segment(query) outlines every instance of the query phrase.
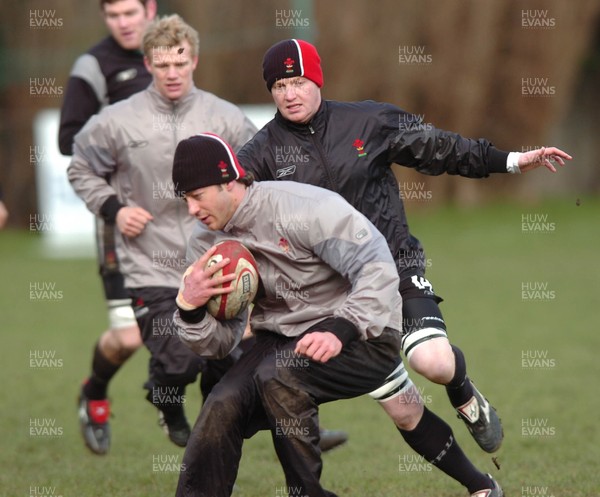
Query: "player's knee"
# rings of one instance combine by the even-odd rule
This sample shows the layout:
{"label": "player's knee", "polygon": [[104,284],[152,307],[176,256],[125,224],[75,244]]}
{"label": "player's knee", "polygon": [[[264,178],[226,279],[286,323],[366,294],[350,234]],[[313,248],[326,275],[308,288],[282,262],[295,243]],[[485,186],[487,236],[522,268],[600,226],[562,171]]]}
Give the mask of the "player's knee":
{"label": "player's knee", "polygon": [[426,352],[421,355],[414,354],[409,363],[413,370],[426,378],[430,381],[437,384],[444,385],[450,382],[454,374],[454,362],[451,362],[447,356],[437,355]]}
{"label": "player's knee", "polygon": [[103,334],[100,340],[100,345],[104,355],[114,362],[121,363],[130,357],[142,344],[139,329],[135,325],[134,327],[115,329],[110,329]]}
{"label": "player's knee", "polygon": [[114,330],[106,330],[101,336],[98,343],[99,348],[102,354],[108,359],[112,362],[119,364],[123,361],[120,360],[120,346],[119,342],[112,332]]}
{"label": "player's knee", "polygon": [[141,336],[134,313],[132,308],[130,299],[111,299],[107,301],[110,329],[101,336],[100,343],[102,350],[107,357],[113,361],[120,364],[126,361],[142,344]]}
{"label": "player's knee", "polygon": [[409,431],[415,428],[421,419],[424,409],[423,405],[419,403],[407,404],[404,409],[396,412],[392,419],[397,428]]}
{"label": "player's knee", "polygon": [[452,378],[454,374],[455,364],[455,357],[449,342],[445,336],[433,335],[429,338],[424,339],[410,348],[406,354],[410,365],[413,370],[433,382],[440,384],[447,384]]}
{"label": "player's knee", "polygon": [[380,402],[381,406],[399,429],[406,430],[412,430],[418,424],[423,412],[423,401],[416,387],[410,382],[408,386],[401,391],[398,395]]}
{"label": "player's knee", "polygon": [[126,328],[114,329],[112,331],[119,344],[119,347],[123,353],[130,355],[142,346],[143,343],[141,338],[141,334],[137,324]]}
{"label": "player's knee", "polygon": [[253,380],[258,390],[265,401],[269,402],[272,397],[280,397],[284,388],[280,379],[280,375],[281,371],[273,364],[271,362],[263,361],[256,369],[253,376]]}
{"label": "player's knee", "polygon": [[278,367],[277,359],[274,361],[263,361],[256,369],[253,376],[254,383],[264,402],[274,410],[278,410],[280,406],[304,406],[300,409],[307,409],[312,402],[308,393],[304,391],[297,382],[295,377],[293,368],[285,367]]}
{"label": "player's knee", "polygon": [[247,416],[243,407],[244,403],[244,399],[242,393],[231,388],[221,388],[215,387],[207,398],[202,407],[202,416],[209,430],[213,426],[219,430],[229,427],[235,427],[242,423]]}

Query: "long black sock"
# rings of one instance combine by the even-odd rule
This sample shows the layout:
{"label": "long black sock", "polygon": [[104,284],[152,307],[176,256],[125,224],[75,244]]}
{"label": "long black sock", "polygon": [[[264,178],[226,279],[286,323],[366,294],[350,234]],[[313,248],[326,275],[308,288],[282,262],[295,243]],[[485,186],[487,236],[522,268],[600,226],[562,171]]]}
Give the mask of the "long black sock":
{"label": "long black sock", "polygon": [[492,483],[489,477],[476,469],[463,452],[454,437],[451,427],[425,407],[422,418],[414,429],[410,431],[398,429],[404,439],[413,450],[451,477],[459,482],[468,489],[469,493],[473,493],[479,490],[492,487]]}
{"label": "long black sock", "polygon": [[85,396],[92,400],[101,400],[106,398],[107,394],[108,383],[120,368],[122,366],[113,363],[107,359],[101,351],[97,342],[94,351],[92,366],[92,372],[87,382],[83,388]]}
{"label": "long black sock", "polygon": [[466,372],[466,361],[463,353],[458,347],[451,345],[455,358],[455,373],[453,378],[446,386],[446,390],[451,403],[456,408],[462,406],[472,398],[474,393],[472,387],[471,382],[468,380]]}

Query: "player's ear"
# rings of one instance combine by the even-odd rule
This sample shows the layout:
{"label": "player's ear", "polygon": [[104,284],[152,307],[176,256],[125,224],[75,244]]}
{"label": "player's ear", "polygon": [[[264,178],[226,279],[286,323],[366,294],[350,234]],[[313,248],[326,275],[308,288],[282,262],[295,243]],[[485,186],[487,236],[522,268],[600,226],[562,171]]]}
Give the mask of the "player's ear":
{"label": "player's ear", "polygon": [[156,0],[147,0],[145,7],[146,17],[149,21],[153,20],[155,18],[157,11],[157,4]]}
{"label": "player's ear", "polygon": [[147,71],[152,74],[153,70],[151,63],[147,56],[144,56],[144,64],[146,68]]}

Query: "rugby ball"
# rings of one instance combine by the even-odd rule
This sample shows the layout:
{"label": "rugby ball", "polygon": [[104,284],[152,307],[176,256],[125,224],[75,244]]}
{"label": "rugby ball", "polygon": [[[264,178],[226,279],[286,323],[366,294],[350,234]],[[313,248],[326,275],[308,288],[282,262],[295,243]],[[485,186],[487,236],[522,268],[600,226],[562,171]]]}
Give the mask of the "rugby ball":
{"label": "rugby ball", "polygon": [[233,286],[234,290],[230,293],[213,296],[207,303],[207,311],[218,320],[228,320],[238,315],[248,307],[255,298],[259,284],[259,276],[256,262],[251,252],[240,242],[233,240],[227,240],[216,244],[217,250],[208,261],[206,267],[210,267],[226,258],[230,258],[230,263],[212,276],[217,277],[232,274],[237,275],[234,280],[223,285],[225,287]]}

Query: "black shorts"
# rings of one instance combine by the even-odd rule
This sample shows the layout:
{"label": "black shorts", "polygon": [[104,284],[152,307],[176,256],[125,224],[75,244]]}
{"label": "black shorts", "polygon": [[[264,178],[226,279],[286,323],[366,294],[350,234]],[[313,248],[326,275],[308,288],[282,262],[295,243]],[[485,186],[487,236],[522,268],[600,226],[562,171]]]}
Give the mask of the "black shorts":
{"label": "black shorts", "polygon": [[124,277],[120,271],[118,258],[116,253],[115,234],[116,226],[113,224],[106,224],[102,219],[96,218],[96,237],[99,271],[102,281],[106,301],[115,300],[129,299],[129,294],[124,285]]}
{"label": "black shorts", "polygon": [[150,380],[148,384],[152,386],[184,386],[194,382],[200,372],[204,369],[207,360],[197,355],[179,339],[177,328],[173,320],[173,315],[176,308],[175,300],[179,289],[163,287],[146,287],[148,288],[131,289],[130,293],[134,303],[135,316],[141,332],[143,342],[151,354],[149,369]]}
{"label": "black shorts", "polygon": [[403,300],[408,300],[414,298],[428,298],[433,300],[437,303],[443,302],[442,298],[436,295],[432,285],[423,273],[402,273],[400,276],[400,282],[399,291]]}
{"label": "black shorts", "polygon": [[129,293],[125,287],[124,277],[119,268],[119,262],[117,257],[115,241],[115,234],[116,226],[113,224],[106,224],[101,218],[96,218],[96,237],[97,253],[99,268],[99,273],[102,281],[105,298],[107,305],[110,328],[116,330],[136,326],[136,322],[133,311],[131,307],[131,301]]}

